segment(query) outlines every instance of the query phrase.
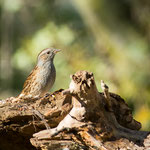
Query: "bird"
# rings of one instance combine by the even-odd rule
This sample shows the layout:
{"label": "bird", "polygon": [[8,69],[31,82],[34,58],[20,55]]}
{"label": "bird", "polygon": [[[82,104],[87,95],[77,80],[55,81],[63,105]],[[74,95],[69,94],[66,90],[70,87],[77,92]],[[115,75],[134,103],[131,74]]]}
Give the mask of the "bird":
{"label": "bird", "polygon": [[31,98],[36,98],[41,97],[45,94],[51,89],[54,84],[56,76],[56,72],[55,67],[53,61],[56,53],[62,51],[59,49],[51,48],[47,48],[43,50],[38,54],[37,61],[37,63],[33,70],[31,72],[24,83],[23,88],[20,94],[19,94],[18,98],[22,98],[26,99]]}

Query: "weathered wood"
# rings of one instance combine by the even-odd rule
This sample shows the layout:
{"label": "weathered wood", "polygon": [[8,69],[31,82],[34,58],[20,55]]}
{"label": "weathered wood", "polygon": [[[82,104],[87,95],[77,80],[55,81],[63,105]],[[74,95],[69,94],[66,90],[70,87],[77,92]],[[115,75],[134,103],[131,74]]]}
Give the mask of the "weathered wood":
{"label": "weathered wood", "polygon": [[[131,110],[122,98],[118,95],[109,92],[109,88],[102,80],[101,84],[103,91],[102,93],[98,92],[94,79],[94,77],[92,73],[85,71],[80,71],[75,74],[71,76],[71,82],[68,90],[60,90],[55,92],[51,95],[47,95],[41,98],[37,99],[31,99],[25,100],[21,99],[18,103],[15,103],[10,100],[5,101],[1,101],[0,110],[0,132],[5,133],[7,138],[8,129],[11,133],[13,135],[17,133],[19,137],[25,137],[28,142],[30,141],[33,146],[40,149],[44,148],[48,150],[53,149],[60,149],[66,147],[70,149],[101,149],[105,150],[110,149],[142,149],[150,147],[150,143],[149,132],[143,131],[137,131],[141,128],[141,124],[137,121],[133,119]],[[20,145],[23,143],[20,141]],[[1,145],[2,140],[0,140]],[[7,150],[7,146],[5,149]]]}

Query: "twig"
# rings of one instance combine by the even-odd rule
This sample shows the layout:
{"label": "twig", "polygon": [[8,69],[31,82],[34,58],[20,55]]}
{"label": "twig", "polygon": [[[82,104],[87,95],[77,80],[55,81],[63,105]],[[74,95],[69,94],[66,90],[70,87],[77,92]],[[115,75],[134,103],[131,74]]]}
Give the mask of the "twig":
{"label": "twig", "polygon": [[33,114],[37,116],[41,119],[45,126],[48,131],[50,128],[50,127],[47,123],[43,115],[44,114],[41,114],[38,110],[32,109]]}
{"label": "twig", "polygon": [[114,111],[112,109],[110,97],[109,91],[109,87],[105,84],[103,80],[101,80],[101,87],[104,93],[104,97],[106,98],[107,102],[107,106],[109,111]]}

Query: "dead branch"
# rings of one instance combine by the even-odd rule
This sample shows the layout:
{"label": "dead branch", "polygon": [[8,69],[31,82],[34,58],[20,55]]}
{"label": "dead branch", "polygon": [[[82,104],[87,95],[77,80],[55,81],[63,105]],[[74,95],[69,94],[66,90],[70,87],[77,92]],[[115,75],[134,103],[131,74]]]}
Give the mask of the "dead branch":
{"label": "dead branch", "polygon": [[[29,100],[22,100],[18,103],[12,103],[11,100],[3,101],[0,106],[0,129],[1,133],[5,133],[7,138],[8,131],[11,131],[12,136],[18,132],[18,137],[23,137],[30,141],[33,146],[40,149],[61,149],[65,147],[72,149],[95,149],[93,150],[101,149],[105,150],[110,149],[145,149],[150,147],[150,143],[149,132],[143,131],[139,131],[141,124],[137,121],[133,119],[131,110],[123,99],[118,95],[109,92],[109,87],[101,80],[101,84],[103,92],[102,93],[98,92],[94,79],[93,73],[85,71],[80,71],[75,74],[71,76],[71,81],[68,90],[60,90],[53,93],[53,96],[49,95],[39,99]],[[34,115],[39,116],[33,120],[32,117]],[[20,140],[20,145],[24,142]],[[0,140],[0,144],[3,142]],[[5,149],[7,150],[7,146]]]}

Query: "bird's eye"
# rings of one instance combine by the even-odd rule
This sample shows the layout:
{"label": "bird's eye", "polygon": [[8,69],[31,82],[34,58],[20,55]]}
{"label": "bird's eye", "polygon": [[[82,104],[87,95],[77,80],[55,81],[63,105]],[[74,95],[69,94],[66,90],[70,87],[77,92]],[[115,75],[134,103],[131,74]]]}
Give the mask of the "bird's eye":
{"label": "bird's eye", "polygon": [[50,54],[49,50],[47,53],[48,54]]}

